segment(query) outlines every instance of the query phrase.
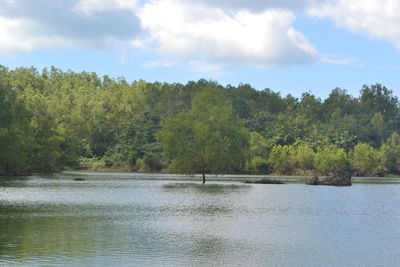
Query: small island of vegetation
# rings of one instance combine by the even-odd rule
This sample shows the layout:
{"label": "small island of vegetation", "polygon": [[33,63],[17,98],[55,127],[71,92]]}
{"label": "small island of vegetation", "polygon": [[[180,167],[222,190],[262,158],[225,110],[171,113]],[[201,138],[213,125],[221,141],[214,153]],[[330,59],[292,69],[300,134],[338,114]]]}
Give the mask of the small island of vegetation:
{"label": "small island of vegetation", "polygon": [[151,83],[140,80],[129,83],[123,78],[98,77],[95,73],[69,71],[65,72],[53,67],[40,72],[33,68],[19,68],[12,70],[0,65],[0,175],[15,175],[36,172],[56,172],[64,169],[123,170],[143,172],[169,172],[190,174],[197,173],[203,174],[203,183],[207,173],[229,173],[307,175],[328,175],[337,170],[345,170],[359,176],[400,175],[400,102],[393,92],[380,84],[363,86],[358,97],[350,96],[345,89],[335,88],[326,99],[322,100],[309,93],[304,93],[299,99],[289,95],[283,97],[270,89],[257,90],[246,84],[222,86],[213,81],[199,80],[185,84]]}

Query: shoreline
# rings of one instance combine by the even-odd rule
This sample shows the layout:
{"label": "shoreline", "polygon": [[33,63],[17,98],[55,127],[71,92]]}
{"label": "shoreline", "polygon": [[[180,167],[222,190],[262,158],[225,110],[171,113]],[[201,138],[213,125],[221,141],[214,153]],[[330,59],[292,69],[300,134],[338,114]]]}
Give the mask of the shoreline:
{"label": "shoreline", "polygon": [[[104,171],[71,170],[67,170],[59,174],[75,176],[76,175],[82,175],[87,177],[100,175],[102,174],[109,175],[111,180],[113,177],[124,178],[138,178],[141,180],[160,180],[183,181],[192,181],[194,182],[201,181],[202,177],[201,174],[190,175],[162,173],[150,173],[128,172]],[[218,175],[210,174],[206,176],[207,182],[244,182],[248,180],[253,181],[260,179],[274,179],[291,184],[305,184],[312,176],[279,175],[276,174],[272,175],[263,175],[241,174],[232,174]],[[376,184],[383,183],[387,184],[400,183],[400,177],[352,177],[352,182],[356,184],[369,184],[367,183]],[[322,180],[327,176],[319,176]]]}
{"label": "shoreline", "polygon": [[[180,174],[174,174],[162,172],[154,173],[146,173],[134,172],[123,169],[108,169],[94,170],[82,169],[78,170],[74,169],[70,169],[59,172],[51,173],[33,173],[29,175],[7,176],[0,176],[0,180],[3,177],[9,180],[25,177],[51,177],[64,176],[73,178],[79,176],[83,176],[89,180],[90,180],[90,176],[107,175],[110,179],[117,178],[144,180],[189,181],[196,182],[200,182],[202,178],[201,174],[190,175]],[[208,174],[206,176],[207,182],[236,182],[255,181],[261,179],[266,179],[279,180],[285,183],[292,184],[304,184],[314,176],[312,175],[283,175],[275,174],[265,175],[243,174],[226,174],[222,175]],[[393,184],[400,183],[400,177],[391,176],[383,177],[361,177],[353,176],[351,181],[355,184]],[[327,176],[317,176],[322,180]]]}

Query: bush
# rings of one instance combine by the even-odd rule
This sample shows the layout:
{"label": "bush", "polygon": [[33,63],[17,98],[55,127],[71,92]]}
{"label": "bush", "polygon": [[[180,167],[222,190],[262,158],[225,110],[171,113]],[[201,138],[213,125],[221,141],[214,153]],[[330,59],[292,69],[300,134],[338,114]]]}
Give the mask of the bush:
{"label": "bush", "polygon": [[347,155],[344,149],[339,149],[332,145],[328,145],[319,149],[315,156],[315,168],[323,175],[328,175],[335,172],[339,170],[347,171],[351,171],[352,167]]}
{"label": "bush", "polygon": [[303,145],[299,145],[296,149],[296,163],[298,167],[304,171],[306,170],[310,170],[314,169],[315,153],[307,144],[301,144]]}
{"label": "bush", "polygon": [[371,176],[376,175],[379,171],[378,172],[379,164],[379,156],[377,151],[375,151],[373,147],[368,144],[360,143],[355,146],[353,151],[350,153],[351,163],[355,170],[357,175],[362,176]]}
{"label": "bush", "polygon": [[292,173],[295,168],[295,150],[293,146],[292,145],[288,145],[280,146],[282,145],[277,145],[273,147],[271,152],[269,156],[269,162],[275,172],[283,174],[288,174]]}
{"label": "bush", "polygon": [[381,157],[381,161],[382,167],[386,173],[399,174],[400,174],[400,137],[397,133],[393,133],[387,140],[385,144],[382,145],[380,149]]}
{"label": "bush", "polygon": [[267,161],[261,157],[257,156],[253,158],[252,159],[248,164],[248,166],[247,168],[249,173],[256,174],[265,174],[269,173],[269,170],[270,168]]}
{"label": "bush", "polygon": [[161,156],[158,154],[153,153],[149,152],[145,152],[144,156],[143,158],[138,160],[136,166],[139,172],[160,172],[163,167],[162,161],[161,160]]}
{"label": "bush", "polygon": [[106,164],[103,158],[88,158],[82,157],[78,159],[79,166],[86,169],[96,169],[105,167]]}

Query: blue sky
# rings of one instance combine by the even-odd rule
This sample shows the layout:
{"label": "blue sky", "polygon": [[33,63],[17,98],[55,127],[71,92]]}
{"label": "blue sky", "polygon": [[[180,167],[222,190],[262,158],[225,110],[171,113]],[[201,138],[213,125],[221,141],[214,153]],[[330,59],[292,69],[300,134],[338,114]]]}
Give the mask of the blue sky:
{"label": "blue sky", "polygon": [[202,78],[218,81],[221,85],[247,83],[258,89],[269,88],[284,95],[291,94],[299,98],[304,91],[325,99],[333,88],[340,86],[356,97],[363,84],[381,83],[393,91],[395,95],[400,96],[400,0],[239,0],[152,0],[148,1],[128,0],[0,0],[0,64],[11,68],[35,66],[40,70],[46,67],[55,66],[65,70],[96,72],[100,75],[109,75],[113,77],[125,77],[128,81],[139,80],[184,83]]}

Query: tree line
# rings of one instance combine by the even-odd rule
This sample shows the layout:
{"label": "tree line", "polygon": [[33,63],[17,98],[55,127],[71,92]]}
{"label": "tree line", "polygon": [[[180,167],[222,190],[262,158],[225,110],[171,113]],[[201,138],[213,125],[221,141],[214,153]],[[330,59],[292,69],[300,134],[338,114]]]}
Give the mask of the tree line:
{"label": "tree line", "polygon": [[63,71],[54,67],[40,71],[34,68],[17,68],[12,70],[0,65],[0,175],[11,175],[38,172],[56,172],[67,168],[78,169],[110,169],[146,172],[213,173],[292,174],[328,174],[337,168],[351,169],[358,176],[380,176],[390,174],[400,174],[400,103],[392,91],[380,84],[362,86],[359,96],[353,97],[345,89],[335,88],[324,101],[310,93],[304,93],[299,99],[291,95],[283,96],[269,89],[257,90],[246,84],[222,86],[213,81],[202,80],[192,81],[186,84],[137,81],[129,83],[123,78],[99,77],[96,73]]}

